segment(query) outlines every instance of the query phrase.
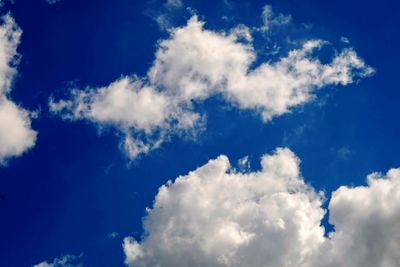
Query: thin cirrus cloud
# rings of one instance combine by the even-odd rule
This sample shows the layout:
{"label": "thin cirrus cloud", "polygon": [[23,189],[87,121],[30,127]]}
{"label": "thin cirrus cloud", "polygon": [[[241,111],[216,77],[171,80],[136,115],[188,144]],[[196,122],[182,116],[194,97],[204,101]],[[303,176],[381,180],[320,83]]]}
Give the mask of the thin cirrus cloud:
{"label": "thin cirrus cloud", "polygon": [[137,241],[130,237],[125,237],[123,246],[128,266],[161,266],[166,267],[185,266],[280,267],[374,267],[378,266],[395,267],[400,261],[400,235],[398,230],[400,226],[400,169],[392,169],[385,175],[375,173],[368,176],[368,186],[341,187],[333,193],[329,204],[330,222],[336,229],[327,236],[320,222],[327,211],[323,207],[324,195],[305,183],[300,172],[300,161],[293,152],[286,148],[279,148],[272,154],[263,156],[261,160],[261,170],[252,172],[240,172],[231,167],[227,156],[221,156],[185,176],[181,176],[161,187],[144,221],[144,234],[141,241]]}
{"label": "thin cirrus cloud", "polygon": [[276,14],[274,12],[271,5],[265,5],[263,8],[262,15],[263,25],[264,26],[260,27],[260,30],[265,32],[271,29],[272,27],[277,26],[288,24],[291,22],[292,18],[290,15],[285,15],[280,13]]}
{"label": "thin cirrus cloud", "polygon": [[180,0],[167,0],[166,3],[167,6],[170,7],[177,8],[181,8],[183,5],[182,1]]}
{"label": "thin cirrus cloud", "polygon": [[[145,77],[123,77],[102,88],[71,89],[71,98],[58,100],[50,99],[49,106],[51,111],[67,120],[86,120],[101,126],[113,126],[125,135],[121,145],[128,156],[133,159],[158,147],[172,135],[194,134],[205,127],[205,115],[196,111],[192,101],[200,102],[218,94],[228,103],[240,109],[253,110],[266,122],[277,116],[290,112],[292,108],[306,103],[313,99],[315,91],[329,85],[346,85],[352,83],[354,79],[368,76],[375,72],[356,53],[352,48],[345,48],[334,56],[329,63],[323,64],[314,54],[328,42],[321,40],[308,40],[273,63],[263,62],[256,67],[252,67],[257,58],[257,51],[253,48],[251,30],[242,25],[223,33],[205,29],[203,23],[195,15],[188,20],[187,25],[170,30],[170,37],[160,42],[152,66]],[[286,17],[280,14],[276,17],[270,7],[265,7],[263,14],[264,28],[280,22],[287,23],[290,17]]]}
{"label": "thin cirrus cloud", "polygon": [[13,157],[19,156],[29,149],[33,147],[36,141],[37,133],[31,127],[31,120],[32,114],[14,102],[10,97],[14,78],[17,72],[15,65],[17,62],[17,48],[19,44],[22,31],[16,24],[10,13],[1,18],[2,22],[0,26],[0,165],[6,164],[7,160]]}

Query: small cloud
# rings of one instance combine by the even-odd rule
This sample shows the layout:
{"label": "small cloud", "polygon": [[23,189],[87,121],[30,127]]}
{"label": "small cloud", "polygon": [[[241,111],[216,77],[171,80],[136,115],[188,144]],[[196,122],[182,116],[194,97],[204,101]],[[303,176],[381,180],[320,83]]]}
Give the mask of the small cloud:
{"label": "small cloud", "polygon": [[346,37],[343,37],[343,35],[340,39],[341,42],[347,44],[351,43],[350,42],[350,39]]}
{"label": "small cloud", "polygon": [[183,4],[181,0],[167,0],[166,5],[168,7],[176,8],[180,8],[184,5]]}
{"label": "small cloud", "polygon": [[248,156],[244,156],[244,157],[239,159],[237,163],[238,167],[241,172],[245,172],[249,170],[250,170],[250,163],[249,158]]}
{"label": "small cloud", "polygon": [[299,142],[304,142],[305,140],[304,136],[303,138],[304,132],[311,126],[304,124],[297,126],[291,130],[287,132],[285,131],[282,141],[282,144],[286,146],[290,146]]}
{"label": "small cloud", "polygon": [[344,146],[339,149],[338,148],[337,154],[338,158],[344,160],[348,160],[350,157],[352,153],[352,152],[348,146]]}
{"label": "small cloud", "polygon": [[230,9],[232,9],[233,3],[229,0],[223,0],[223,2],[226,6],[227,7]]}
{"label": "small cloud", "polygon": [[111,232],[107,234],[107,237],[110,239],[114,239],[118,237],[119,235],[119,233],[115,232]]}
{"label": "small cloud", "polygon": [[232,20],[233,19],[225,15],[224,14],[221,18],[223,21],[228,22]]}
{"label": "small cloud", "polygon": [[83,254],[81,254],[77,256],[75,255],[65,255],[60,258],[55,258],[52,262],[44,261],[35,265],[31,266],[34,267],[81,267],[83,266],[82,263],[78,263],[78,261],[82,258]]}
{"label": "small cloud", "polygon": [[292,19],[291,15],[285,15],[280,13],[276,14],[275,14],[270,5],[265,5],[263,9],[262,14],[263,26],[259,29],[263,32],[269,31],[272,27],[276,26],[285,25],[290,23]]}
{"label": "small cloud", "polygon": [[180,0],[167,0],[162,2],[164,3],[159,5],[158,1],[154,1],[153,5],[154,4],[158,3],[157,5],[149,7],[145,13],[148,16],[156,22],[159,27],[160,31],[167,31],[172,28],[174,27],[175,13],[179,13],[182,9],[184,6],[183,2]]}
{"label": "small cloud", "polygon": [[51,5],[55,4],[61,1],[59,0],[46,0],[47,3]]}
{"label": "small cloud", "polygon": [[161,14],[157,16],[154,19],[161,30],[167,30],[171,28],[172,26],[169,16],[165,14]]}

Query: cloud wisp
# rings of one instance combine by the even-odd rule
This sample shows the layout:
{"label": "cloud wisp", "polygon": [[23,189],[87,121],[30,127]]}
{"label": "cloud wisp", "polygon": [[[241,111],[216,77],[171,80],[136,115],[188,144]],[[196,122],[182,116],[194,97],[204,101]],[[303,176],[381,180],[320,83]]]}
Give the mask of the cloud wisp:
{"label": "cloud wisp", "polygon": [[231,167],[227,156],[221,156],[184,176],[181,176],[161,187],[144,221],[144,234],[141,242],[126,236],[123,246],[128,267],[161,266],[165,267],[182,266],[274,267],[278,266],[287,267],[295,266],[304,267],[374,267],[378,266],[395,267],[400,260],[398,252],[400,248],[400,236],[398,232],[400,225],[400,169],[392,169],[385,175],[375,173],[368,176],[368,186],[351,187],[342,187],[333,193],[329,206],[330,222],[336,229],[327,238],[321,221],[326,211],[322,207],[324,195],[305,183],[300,172],[300,161],[293,152],[286,148],[279,148],[272,154],[263,156],[261,160],[261,170],[252,172],[239,172]]}
{"label": "cloud wisp", "polygon": [[32,114],[17,104],[11,99],[10,95],[12,88],[14,78],[17,72],[16,67],[18,60],[17,48],[19,44],[22,31],[16,24],[10,13],[1,18],[2,22],[0,26],[0,165],[6,164],[8,159],[19,156],[29,149],[33,147],[36,141],[37,133],[31,127],[31,120]]}
{"label": "cloud wisp", "polygon": [[[237,27],[226,32],[219,32],[206,29],[203,22],[195,15],[183,26],[170,30],[170,37],[159,42],[154,61],[145,77],[130,76],[121,78],[102,88],[72,89],[70,98],[58,100],[50,99],[49,106],[51,111],[67,120],[86,120],[101,126],[113,126],[126,136],[120,144],[129,157],[133,159],[158,147],[172,135],[183,135],[194,134],[206,126],[206,115],[197,111],[192,103],[199,103],[213,96],[221,96],[225,102],[240,109],[251,110],[259,114],[264,122],[291,111],[294,107],[305,104],[313,99],[316,91],[329,85],[348,85],[356,79],[371,75],[374,71],[356,53],[352,48],[346,48],[334,55],[329,63],[321,63],[317,55],[320,48],[328,43],[322,40],[308,40],[284,56],[273,62],[262,62],[258,64],[256,51],[252,42],[252,30],[243,25]],[[274,17],[271,8],[264,8],[264,27],[276,23],[290,20],[288,16]]]}
{"label": "cloud wisp", "polygon": [[52,5],[56,4],[61,1],[59,0],[46,0],[47,3],[51,5]]}
{"label": "cloud wisp", "polygon": [[83,256],[81,255],[77,256],[67,254],[69,255],[65,255],[60,258],[56,258],[51,262],[45,261],[37,264],[31,267],[81,267],[84,265],[76,262]]}

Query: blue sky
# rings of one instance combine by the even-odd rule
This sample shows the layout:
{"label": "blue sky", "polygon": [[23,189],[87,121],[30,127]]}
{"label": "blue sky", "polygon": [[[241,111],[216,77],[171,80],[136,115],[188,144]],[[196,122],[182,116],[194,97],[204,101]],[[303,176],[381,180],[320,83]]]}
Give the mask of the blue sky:
{"label": "blue sky", "polygon": [[[207,254],[202,246],[188,248],[192,250],[181,256],[184,247],[177,235],[170,236],[171,250],[168,255],[159,238],[175,215],[178,221],[174,227],[177,233],[185,222],[179,219],[192,215],[194,227],[201,219],[173,206],[184,200],[191,192],[219,205],[216,194],[202,195],[192,187],[197,176],[186,176],[188,186],[178,190],[176,178],[204,165],[210,166],[210,173],[220,168],[206,163],[222,154],[227,156],[233,168],[250,176],[258,171],[266,175],[304,180],[313,191],[326,193],[321,199],[299,189],[297,194],[306,196],[310,203],[321,201],[322,208],[309,211],[318,217],[321,210],[333,211],[337,231],[352,236],[358,248],[372,249],[363,227],[369,221],[377,231],[376,240],[394,245],[386,250],[400,248],[399,238],[395,238],[400,206],[400,174],[385,174],[389,169],[400,167],[400,142],[398,70],[400,38],[398,12],[399,5],[394,1],[320,1],[316,0],[260,1],[196,1],[62,0],[52,3],[41,0],[16,0],[4,2],[0,12],[11,17],[22,31],[20,43],[16,45],[19,58],[12,85],[0,89],[0,97],[30,112],[31,128],[38,133],[33,145],[26,145],[23,152],[5,157],[0,168],[0,266],[30,266],[47,261],[50,266],[124,266],[126,257],[129,266],[174,266],[173,261],[180,258],[181,266],[216,266],[214,259],[222,266],[263,266],[242,262],[250,252],[239,249],[224,239]],[[344,63],[335,67],[350,67],[351,83],[338,74],[321,81],[300,70],[297,78],[308,80],[299,84],[306,99],[292,105],[278,107],[275,100],[258,98],[255,90],[266,83],[270,94],[290,88],[297,81],[291,74],[275,72],[286,77],[277,81],[260,76],[261,83],[246,80],[251,72],[263,64],[273,66],[292,51],[301,52],[306,41],[319,39],[328,41],[300,59],[318,59],[323,66],[308,62],[317,69],[317,77],[324,75],[323,68],[350,48],[365,65],[357,67]],[[197,72],[192,77],[190,72],[171,77],[172,87],[163,75],[201,45],[176,47],[177,55],[165,55],[164,62],[156,54],[164,44],[165,51],[173,51],[175,38],[171,30],[176,26],[194,42],[216,43],[217,59],[205,54],[207,67],[195,65],[202,60],[187,61]],[[343,248],[344,241],[336,237],[331,239],[345,262],[347,250],[356,255],[344,265],[332,256],[332,266],[367,266],[365,262],[379,266],[390,266],[400,259],[399,252],[390,254],[379,251],[368,259],[355,248]],[[133,103],[138,109],[116,109],[109,100],[97,103],[102,87],[105,94],[123,87],[109,85],[123,80],[136,93],[148,90],[151,102]],[[227,78],[225,83],[207,81],[203,96],[197,96],[198,88],[185,99],[185,91],[174,92],[175,81],[187,76],[194,87],[197,76],[214,77],[214,71]],[[169,179],[175,185],[166,190],[171,200],[157,198],[156,204],[170,205],[166,215],[155,206],[148,220],[154,223],[144,233],[142,225],[147,207],[152,207],[158,191]],[[294,164],[301,159],[300,173],[282,174],[277,165],[281,159]],[[205,23],[198,39],[189,35],[195,30],[185,31],[195,15]],[[380,217],[381,211],[372,205],[391,195],[388,202],[392,210],[376,221],[367,216]],[[382,194],[380,200],[342,203],[346,195],[367,197]],[[241,54],[228,62],[228,70],[214,69],[213,61],[229,59],[231,51]],[[366,176],[374,172],[381,172],[383,178],[378,178],[361,193],[356,190],[366,185]],[[281,250],[296,258],[297,239],[289,242]],[[207,233],[208,228],[201,231],[208,244],[219,241],[217,234]],[[267,154],[272,157],[267,169],[261,171],[260,157]],[[195,114],[201,116],[189,126],[180,126],[184,118]],[[158,59],[162,62],[155,77],[147,74]],[[253,48],[255,59],[248,63],[240,56],[248,56],[247,47]],[[301,224],[290,214],[282,220],[297,227]],[[334,230],[326,215],[321,221],[327,232]],[[382,179],[390,182],[391,193],[378,186]],[[251,166],[241,166],[236,162],[247,155]],[[221,193],[227,203],[236,203],[235,196]],[[285,153],[273,152],[279,147],[287,147],[295,154]],[[258,238],[262,232],[252,229],[257,240],[268,247],[266,241]],[[247,25],[241,33],[230,32],[238,25]],[[0,134],[13,132],[0,122]],[[237,86],[237,76],[245,80],[243,88]],[[337,201],[330,202],[331,192],[337,192]],[[247,68],[246,72],[233,68],[241,64]],[[138,153],[125,145],[129,139]],[[349,186],[349,191],[335,191],[341,186]],[[139,250],[144,256],[126,256]],[[214,225],[215,219],[211,216],[205,224]],[[187,209],[196,213],[196,206],[187,205]],[[250,227],[235,221],[244,231]],[[208,41],[205,31],[216,38]],[[303,266],[325,266],[320,262]],[[272,13],[261,15],[267,6]],[[220,217],[230,224],[233,218]],[[246,40],[246,33],[250,33],[253,40]],[[11,144],[0,140],[0,147]],[[357,215],[357,210],[366,210],[365,214]],[[275,264],[285,265],[277,257]],[[287,79],[295,79],[287,84],[281,84]],[[324,250],[316,249],[314,257]],[[231,169],[233,182],[238,183]],[[77,96],[86,97],[82,103]],[[239,195],[244,191],[231,190]],[[146,253],[154,253],[151,260]],[[142,80],[142,85],[131,85]],[[187,196],[179,190],[188,190]],[[230,76],[235,70],[240,74]]]}

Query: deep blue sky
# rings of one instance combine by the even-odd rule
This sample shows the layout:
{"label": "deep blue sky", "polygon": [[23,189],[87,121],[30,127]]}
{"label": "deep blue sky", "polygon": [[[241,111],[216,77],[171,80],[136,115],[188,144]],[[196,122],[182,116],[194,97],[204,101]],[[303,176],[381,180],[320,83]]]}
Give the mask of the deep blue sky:
{"label": "deep blue sky", "polygon": [[[157,40],[166,37],[149,14],[163,11],[160,2],[125,0],[62,0],[54,5],[47,4],[45,0],[15,0],[14,4],[6,3],[1,12],[10,11],[24,33],[18,51],[22,56],[12,97],[18,103],[31,110],[41,109],[40,118],[33,120],[33,128],[39,131],[37,145],[22,157],[11,160],[8,167],[0,167],[0,267],[28,266],[66,254],[83,254],[84,266],[123,266],[122,238],[128,235],[140,236],[142,217],[162,184],[201,165],[220,154],[227,154],[233,163],[245,155],[249,155],[255,169],[261,155],[281,146],[288,146],[302,159],[302,172],[307,182],[328,194],[342,184],[355,185],[363,184],[366,175],[374,171],[381,171],[400,166],[400,123],[398,74],[400,38],[399,3],[393,0],[371,1],[342,0],[332,1],[310,0],[264,1],[246,1],[246,5],[233,2],[229,9],[222,0],[208,1],[183,1],[207,21],[206,28],[218,30],[240,23],[255,25],[260,22],[259,16],[264,5],[271,4],[275,11],[292,15],[295,23],[310,23],[314,25],[306,37],[319,37],[338,44],[341,36],[350,38],[351,44],[363,59],[376,70],[376,75],[349,86],[333,88],[321,91],[318,100],[279,118],[268,124],[263,124],[258,116],[250,112],[216,108],[217,99],[211,99],[203,105],[208,114],[208,128],[196,142],[175,139],[131,165],[117,147],[118,138],[112,130],[99,134],[94,126],[84,122],[67,123],[49,114],[47,107],[48,96],[66,94],[71,82],[81,87],[106,85],[121,76],[135,73],[141,75],[145,74],[153,59]],[[182,25],[191,15],[182,9],[173,14],[175,26]],[[235,18],[232,25],[221,20],[222,14]],[[118,232],[118,237],[112,239],[107,236],[112,232]]]}

